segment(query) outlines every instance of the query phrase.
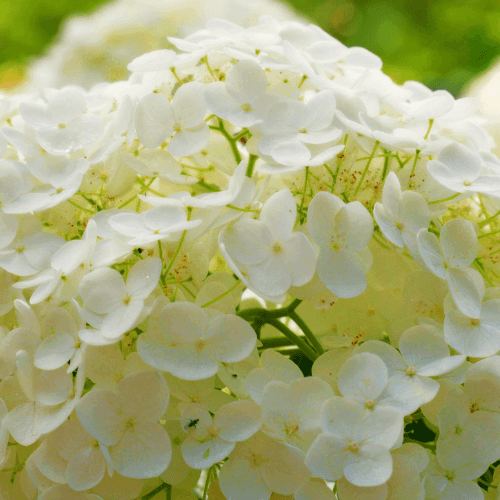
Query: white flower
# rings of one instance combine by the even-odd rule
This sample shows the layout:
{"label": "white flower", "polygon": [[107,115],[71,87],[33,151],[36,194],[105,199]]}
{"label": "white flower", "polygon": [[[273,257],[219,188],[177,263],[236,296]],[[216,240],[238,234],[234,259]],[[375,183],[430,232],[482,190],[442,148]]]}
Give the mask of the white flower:
{"label": "white flower", "polygon": [[246,281],[255,292],[270,297],[275,297],[277,302],[291,286],[300,286],[311,280],[314,274],[314,251],[307,237],[301,232],[293,232],[297,214],[297,209],[293,196],[288,190],[284,189],[271,196],[266,202],[261,212],[259,220],[248,219],[239,221],[222,231],[219,237],[219,245],[233,271],[238,275],[242,274],[239,265],[245,266]]}
{"label": "white flower", "polygon": [[288,384],[278,381],[271,381],[265,386],[262,396],[261,406],[262,410],[263,432],[274,438],[307,451],[315,438],[321,432],[320,411],[323,403],[334,396],[333,388],[318,377],[308,377],[294,380]]}
{"label": "white flower", "polygon": [[138,353],[145,362],[157,369],[166,371],[179,378],[187,380],[198,380],[211,377],[216,374],[219,368],[219,361],[228,363],[240,361],[249,356],[255,346],[256,340],[255,332],[247,322],[234,315],[217,315],[211,318],[207,311],[196,305],[186,302],[169,303],[162,309],[158,324],[141,335],[137,344]]}
{"label": "white flower", "polygon": [[109,268],[102,268],[91,272],[81,280],[79,290],[85,307],[81,311],[82,317],[94,327],[100,330],[103,337],[110,339],[116,339],[132,328],[142,312],[144,305],[144,301],[151,293],[158,283],[161,272],[161,261],[156,258],[149,258],[136,263],[129,272],[126,285],[119,271]]}
{"label": "white flower", "polygon": [[22,445],[27,446],[37,441],[39,437],[56,429],[63,424],[75,407],[82,393],[84,382],[83,372],[79,369],[74,388],[71,374],[68,374],[64,367],[50,371],[39,370],[34,367],[32,358],[28,352],[21,350],[16,354],[17,376],[21,392],[25,395],[17,406],[9,412],[5,418],[5,424],[13,438]]}
{"label": "white flower", "polygon": [[127,244],[133,246],[141,246],[149,244],[153,242],[166,239],[173,233],[181,232],[196,227],[202,223],[202,219],[188,221],[185,211],[179,207],[160,206],[144,212],[140,214],[133,212],[123,213],[119,213],[110,217],[109,224],[113,229],[119,233],[129,237]]}
{"label": "white flower", "polygon": [[439,382],[431,378],[448,372],[461,365],[465,360],[465,356],[450,356],[449,348],[433,326],[427,325],[419,325],[406,330],[400,338],[399,347],[401,354],[393,347],[381,341],[369,341],[359,346],[356,352],[369,352],[376,355],[383,360],[388,370],[389,380],[386,394],[392,398],[391,405],[399,409],[405,415],[409,414],[416,410],[419,406],[432,400],[439,390]]}
{"label": "white flower", "polygon": [[79,340],[78,331],[84,329],[85,324],[78,315],[76,307],[72,304],[71,314],[62,308],[56,308],[47,315],[45,319],[53,333],[45,338],[35,351],[34,360],[34,365],[38,368],[44,370],[52,370],[63,367],[69,362],[69,364],[66,368],[68,373],[73,372],[79,365],[83,358],[86,345]]}
{"label": "white flower", "polygon": [[464,146],[458,143],[454,143],[442,150],[439,154],[436,160],[429,161],[427,165],[428,170],[435,180],[448,189],[459,193],[468,192],[490,193],[497,191],[500,181],[500,175],[485,174],[481,175],[482,167],[483,162],[479,154]]}
{"label": "white flower", "polygon": [[250,396],[256,403],[261,404],[264,389],[266,388],[267,384],[273,381],[280,381],[289,384],[295,380],[303,379],[303,375],[300,369],[295,363],[285,356],[271,349],[266,349],[262,354],[260,358],[260,364],[262,367],[256,368],[249,373],[245,380],[244,385]]}
{"label": "white flower", "polygon": [[285,495],[291,495],[310,478],[311,474],[304,464],[304,452],[294,447],[275,441],[260,431],[244,442],[237,443],[233,451],[221,471],[219,478],[221,490],[227,498],[237,498],[241,500],[269,500],[273,491]]}
{"label": "white flower", "polygon": [[472,318],[465,315],[458,309],[449,295],[446,297],[444,305],[445,317],[443,328],[446,342],[454,349],[458,352],[467,356],[478,357],[486,357],[497,353],[500,349],[500,302],[496,288],[490,288],[485,291],[478,318]]}
{"label": "white flower", "polygon": [[102,135],[104,131],[103,120],[94,114],[86,113],[87,103],[83,90],[77,87],[67,87],[55,92],[48,100],[47,105],[35,102],[25,102],[20,105],[19,111],[26,124],[37,131],[37,139],[40,145],[52,155],[61,155],[76,151],[97,141]]}
{"label": "white flower", "polygon": [[346,298],[354,297],[361,294],[367,287],[366,274],[371,266],[371,253],[366,247],[371,238],[373,230],[373,221],[369,213],[363,205],[357,201],[346,204],[335,195],[324,192],[318,192],[309,205],[307,225],[309,233],[314,241],[320,248],[317,264],[318,275],[330,291],[339,297]]}
{"label": "white flower", "polygon": [[77,415],[85,430],[107,448],[114,467],[123,476],[135,478],[149,478],[158,476],[168,467],[171,457],[171,445],[169,436],[161,425],[156,422],[166,413],[169,400],[169,393],[167,385],[162,376],[157,371],[148,371],[130,375],[121,381],[114,392],[96,389],[92,390],[82,398],[76,408]]}
{"label": "white flower", "polygon": [[384,236],[395,245],[401,248],[406,246],[414,258],[420,258],[417,245],[416,237],[419,230],[428,228],[430,219],[427,203],[422,195],[413,191],[407,190],[402,193],[399,180],[394,172],[390,172],[384,184],[383,197],[383,204],[375,203],[373,212],[375,220],[379,226]]}
{"label": "white flower", "polygon": [[225,82],[213,82],[206,86],[204,93],[209,110],[221,118],[236,126],[247,127],[260,123],[267,114],[270,106],[278,97],[267,94],[267,75],[260,65],[251,60],[241,60],[230,69],[226,76]]}
{"label": "white flower", "polygon": [[403,429],[403,417],[398,411],[388,408],[380,408],[372,412],[368,412],[354,403],[342,398],[336,398],[326,401],[321,410],[321,426],[324,432],[318,436],[310,448],[306,456],[305,462],[308,468],[317,476],[327,480],[336,480],[344,476],[350,482],[357,486],[375,486],[385,483],[392,474],[392,458],[389,450],[398,440]]}
{"label": "white flower", "polygon": [[155,207],[162,206],[195,207],[199,208],[220,207],[233,203],[240,194],[245,184],[246,163],[242,161],[235,170],[228,184],[227,189],[211,193],[204,193],[193,197],[188,191],[181,191],[169,196],[163,198],[144,195],[139,195],[140,199]]}
{"label": "white flower", "polygon": [[481,290],[485,287],[482,278],[476,270],[468,269],[476,257],[478,248],[478,242],[475,230],[471,222],[464,219],[452,219],[447,222],[441,230],[439,242],[436,235],[424,229],[419,230],[417,238],[419,252],[428,269],[439,278],[447,280],[450,293],[455,303],[462,313],[472,318],[479,318],[481,303]]}
{"label": "white flower", "polygon": [[250,401],[236,401],[225,405],[218,409],[213,418],[205,406],[198,404],[189,405],[184,408],[181,418],[181,425],[188,434],[182,445],[182,456],[188,465],[196,469],[204,469],[222,460],[232,452],[237,442],[245,441],[255,434],[260,428],[262,424],[259,405]]}
{"label": "white flower", "polygon": [[203,121],[207,110],[206,104],[203,95],[204,86],[199,82],[190,82],[179,87],[171,103],[163,95],[152,93],[141,99],[136,108],[135,123],[138,137],[145,146],[151,149],[157,147],[168,137],[174,134],[168,145],[168,151],[175,156],[188,156],[201,150],[208,143],[210,132],[207,124]]}

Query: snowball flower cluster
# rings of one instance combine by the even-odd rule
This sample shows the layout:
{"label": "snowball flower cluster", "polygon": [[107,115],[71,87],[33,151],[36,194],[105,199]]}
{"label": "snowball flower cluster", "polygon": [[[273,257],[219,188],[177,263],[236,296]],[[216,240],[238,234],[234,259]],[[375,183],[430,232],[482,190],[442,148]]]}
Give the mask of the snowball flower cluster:
{"label": "snowball flower cluster", "polygon": [[216,18],[188,38],[169,38],[172,48],[149,52],[130,62],[127,81],[100,84],[88,90],[73,85],[0,100],[0,362],[0,497],[7,499],[148,500],[163,492],[168,499],[294,500],[448,500],[497,498],[500,455],[500,160],[491,152],[495,145],[475,113],[477,104],[413,82],[397,85],[381,72],[381,60],[362,48],[347,48],[317,27],[263,17],[250,29]]}

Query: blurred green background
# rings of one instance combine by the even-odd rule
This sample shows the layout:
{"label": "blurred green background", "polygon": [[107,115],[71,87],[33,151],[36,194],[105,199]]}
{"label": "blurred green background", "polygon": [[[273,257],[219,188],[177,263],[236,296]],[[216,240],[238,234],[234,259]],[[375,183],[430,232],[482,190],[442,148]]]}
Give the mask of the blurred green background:
{"label": "blurred green background", "polygon": [[[434,89],[446,89],[455,95],[473,78],[487,68],[500,54],[500,0],[389,0],[288,0],[289,4],[310,21],[319,25],[348,46],[360,45],[379,55],[384,60],[384,71],[400,84],[409,79],[419,80]],[[25,65],[31,59],[43,53],[53,40],[64,18],[72,14],[88,12],[106,2],[102,0],[0,0],[0,87],[7,88],[12,86],[23,77]]]}

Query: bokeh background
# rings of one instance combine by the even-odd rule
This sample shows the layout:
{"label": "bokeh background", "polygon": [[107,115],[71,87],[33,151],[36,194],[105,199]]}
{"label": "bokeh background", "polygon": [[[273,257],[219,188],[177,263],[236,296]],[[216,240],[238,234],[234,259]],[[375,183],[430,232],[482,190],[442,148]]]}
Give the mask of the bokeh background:
{"label": "bokeh background", "polygon": [[[379,55],[384,62],[384,71],[398,83],[411,79],[421,81],[433,89],[445,89],[457,96],[471,80],[484,71],[500,56],[500,0],[420,0],[416,3],[405,0],[287,0],[288,4],[300,15],[317,24],[348,46],[362,46]],[[27,67],[34,59],[43,55],[56,40],[64,20],[71,16],[89,13],[107,3],[103,0],[0,0],[0,89],[11,89],[27,78]],[[109,77],[114,79],[124,76],[119,73]]]}

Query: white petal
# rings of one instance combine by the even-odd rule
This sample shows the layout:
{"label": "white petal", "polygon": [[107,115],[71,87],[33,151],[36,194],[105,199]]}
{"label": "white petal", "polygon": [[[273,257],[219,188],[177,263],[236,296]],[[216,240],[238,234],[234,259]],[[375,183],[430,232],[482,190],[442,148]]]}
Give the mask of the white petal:
{"label": "white petal", "polygon": [[242,220],[233,225],[226,228],[223,237],[223,241],[227,251],[232,257],[242,264],[253,265],[263,262],[271,253],[270,248],[273,242],[271,233],[265,224],[259,221],[253,220]]}
{"label": "white petal", "polygon": [[161,418],[166,412],[169,400],[169,393],[167,384],[161,374],[156,371],[145,371],[132,374],[120,381],[116,389],[117,393],[126,404],[124,410],[126,414],[143,422],[155,422]]}
{"label": "white petal", "polygon": [[158,283],[160,277],[162,265],[160,259],[156,258],[147,258],[136,263],[128,273],[126,286],[127,292],[136,299],[146,299],[154,289]]}
{"label": "white petal", "polygon": [[206,334],[211,347],[214,351],[214,355],[216,359],[223,362],[230,363],[241,361],[249,356],[255,347],[257,339],[254,331],[248,322],[234,315],[229,314],[217,316],[211,321]]}
{"label": "white petal", "polygon": [[283,243],[287,241],[291,237],[297,215],[297,210],[294,198],[290,191],[286,189],[282,189],[271,196],[265,203],[260,214],[259,220],[269,229],[275,241]]}
{"label": "white petal", "polygon": [[184,461],[191,467],[195,469],[203,469],[209,467],[215,463],[220,462],[232,452],[235,446],[235,442],[228,442],[217,437],[201,442],[194,438],[195,437],[188,436],[184,441],[181,448]]}
{"label": "white petal", "polygon": [[320,253],[317,263],[317,268],[318,274],[321,280],[332,293],[342,298],[350,298],[358,296],[366,289],[367,283],[365,270],[360,259],[357,254],[344,251],[336,251],[330,248],[323,248]]}
{"label": "white petal", "polygon": [[444,266],[444,257],[441,248],[441,246],[435,234],[430,232],[425,229],[421,229],[418,233],[417,237],[418,249],[421,256],[430,271],[438,277],[442,279],[446,279],[446,270]]}
{"label": "white petal", "polygon": [[388,372],[384,362],[376,355],[369,353],[360,353],[353,356],[345,362],[338,374],[338,387],[343,396],[356,398],[357,399],[374,400],[383,392],[388,380]]}
{"label": "white petal", "polygon": [[81,423],[87,432],[97,439],[103,444],[108,446],[117,443],[123,433],[124,423],[124,419],[121,413],[120,398],[112,392],[98,389],[93,389],[82,398],[78,403],[76,407],[76,412]]}
{"label": "white petal", "polygon": [[79,291],[85,305],[94,312],[98,314],[106,314],[116,309],[122,302],[122,298],[126,292],[125,284],[121,275],[118,271],[110,268],[102,268],[91,272],[83,278],[80,284]]}
{"label": "white petal", "polygon": [[171,442],[167,433],[163,427],[156,423],[137,423],[131,430],[127,430],[122,436],[118,443],[109,448],[110,455],[117,472],[126,477],[137,478],[150,478],[158,476],[166,470],[170,462],[172,454]]}
{"label": "white petal", "polygon": [[167,150],[174,156],[188,156],[200,151],[208,144],[210,137],[210,129],[206,123],[202,122],[198,126],[188,129],[184,129],[173,136],[169,143]]}
{"label": "white petal", "polygon": [[207,108],[203,94],[205,86],[200,82],[189,82],[179,87],[175,94],[172,102],[172,106],[176,120],[180,123],[183,128],[189,128],[196,127],[203,119],[206,113]]}
{"label": "white petal", "polygon": [[406,330],[401,337],[399,343],[399,349],[405,361],[409,366],[413,366],[418,370],[429,364],[449,356],[449,349],[445,342],[434,327],[427,325],[419,325]]}
{"label": "white petal", "polygon": [[106,464],[102,451],[97,447],[88,447],[74,454],[70,459],[67,467],[66,478],[71,489],[78,491],[83,491],[91,488],[95,486],[101,481],[104,476]]}
{"label": "white petal", "polygon": [[450,293],[456,305],[462,313],[471,318],[480,318],[481,304],[483,294],[483,290],[478,288],[478,282],[482,283],[483,279],[479,272],[473,269],[467,268],[465,269],[450,269],[447,274],[447,281]]}
{"label": "white petal", "polygon": [[259,292],[268,296],[280,296],[286,292],[291,286],[291,274],[285,260],[272,254],[262,262],[247,268],[248,278],[252,286]]}
{"label": "white petal", "polygon": [[367,245],[371,238],[373,231],[373,220],[368,211],[360,202],[356,201],[347,204],[343,207],[336,216],[336,231],[337,241],[341,246],[341,248],[351,252],[356,252],[361,250]]}
{"label": "white petal", "polygon": [[452,219],[445,224],[441,231],[440,239],[443,252],[445,259],[449,266],[460,269],[468,267],[474,260],[477,254],[478,248],[478,240],[473,226],[470,221],[463,219]]}
{"label": "white petal", "polygon": [[376,486],[383,484],[389,479],[392,473],[392,457],[388,449],[381,445],[373,444],[368,444],[362,446],[358,453],[350,453],[346,460],[344,468],[344,473],[347,480],[357,486],[365,487]]}
{"label": "white petal", "polygon": [[227,441],[232,442],[245,441],[255,434],[260,428],[262,423],[260,406],[252,401],[246,401],[242,400],[233,402],[223,406],[216,414],[214,421],[214,425],[220,428],[219,437]]}
{"label": "white petal", "polygon": [[359,487],[352,484],[344,478],[342,478],[336,482],[339,495],[340,493],[340,498],[345,498],[349,500],[386,500],[388,497],[388,489],[386,484],[381,485],[374,487]]}
{"label": "white petal", "polygon": [[317,437],[311,446],[306,456],[305,461],[306,466],[310,469],[315,476],[322,478],[326,480],[334,481],[341,478],[344,473],[344,464],[348,454],[344,450],[347,443],[346,441],[328,433],[323,433]]}
{"label": "white petal", "polygon": [[36,367],[45,370],[53,370],[64,366],[71,358],[75,352],[75,341],[72,335],[68,333],[56,333],[44,339],[44,340],[35,352],[34,363]]}
{"label": "white petal", "polygon": [[242,103],[252,103],[267,91],[267,78],[265,73],[260,65],[250,60],[241,60],[230,69],[226,76],[225,86],[227,91],[232,98]]}
{"label": "white petal", "polygon": [[308,215],[307,226],[309,233],[315,242],[322,248],[330,246],[332,242],[332,238],[335,237],[335,219],[337,212],[346,204],[339,198],[332,194],[323,191],[319,191],[308,206]]}
{"label": "white petal", "polygon": [[135,118],[135,125],[138,137],[145,146],[151,149],[156,147],[162,143],[172,132],[172,126],[174,121],[172,107],[169,101],[162,94],[151,93],[142,98],[136,107]]}
{"label": "white petal", "polygon": [[176,57],[175,51],[166,49],[162,49],[146,53],[134,59],[127,66],[127,70],[134,72],[148,72],[161,71],[172,68]]}
{"label": "white petal", "polygon": [[379,203],[375,203],[373,212],[375,220],[377,223],[385,238],[393,243],[400,248],[404,247],[404,243],[402,235],[400,229],[396,225],[396,221],[389,217],[386,212],[384,207]]}
{"label": "white petal", "polygon": [[301,286],[309,282],[314,276],[316,268],[316,257],[312,246],[308,238],[302,233],[297,231],[293,233],[287,242],[283,246],[284,254],[283,258],[289,269],[292,281],[292,286]]}

